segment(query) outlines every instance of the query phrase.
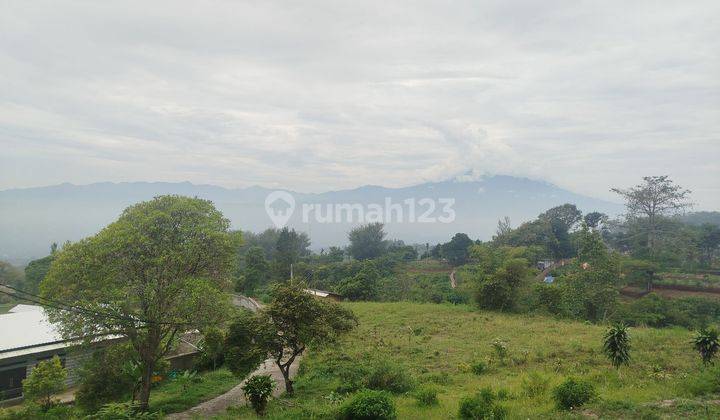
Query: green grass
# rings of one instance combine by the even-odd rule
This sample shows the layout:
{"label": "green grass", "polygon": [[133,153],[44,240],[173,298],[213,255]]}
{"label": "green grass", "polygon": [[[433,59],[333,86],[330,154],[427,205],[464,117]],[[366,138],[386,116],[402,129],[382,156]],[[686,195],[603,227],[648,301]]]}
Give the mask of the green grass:
{"label": "green grass", "polygon": [[2,314],[7,313],[10,309],[16,305],[16,303],[0,303],[0,314]]}
{"label": "green grass", "polygon": [[226,392],[242,381],[236,377],[228,369],[222,368],[217,370],[198,374],[193,383],[183,390],[182,382],[170,379],[162,383],[151,391],[150,405],[151,411],[162,411],[164,414],[184,411],[202,402],[213,398]]}
{"label": "green grass", "polygon": [[[394,396],[400,418],[445,419],[456,415],[460,398],[486,386],[506,392],[508,396],[501,402],[508,410],[509,418],[544,418],[573,417],[577,414],[556,411],[551,396],[552,388],[570,375],[593,382],[600,398],[582,409],[588,414],[596,414],[606,418],[654,418],[661,416],[699,418],[718,417],[720,407],[697,396],[718,392],[718,371],[703,368],[690,343],[692,332],[678,328],[666,329],[631,328],[633,362],[619,372],[613,369],[601,351],[601,340],[605,327],[538,316],[503,314],[479,311],[466,305],[400,303],[347,303],[360,319],[360,325],[339,344],[320,351],[311,351],[303,361],[295,395],[270,402],[269,419],[327,418],[332,416],[342,396],[333,392],[341,383],[335,368],[362,365],[373,359],[386,358],[407,368],[418,384],[431,383],[438,388],[439,406],[420,407],[410,393]],[[507,342],[510,355],[501,363],[490,344],[497,337]],[[248,407],[231,410],[225,418],[246,418],[254,416]],[[480,375],[473,373],[471,366],[478,361],[484,361],[489,369]],[[531,388],[527,385],[533,378],[542,384]]]}

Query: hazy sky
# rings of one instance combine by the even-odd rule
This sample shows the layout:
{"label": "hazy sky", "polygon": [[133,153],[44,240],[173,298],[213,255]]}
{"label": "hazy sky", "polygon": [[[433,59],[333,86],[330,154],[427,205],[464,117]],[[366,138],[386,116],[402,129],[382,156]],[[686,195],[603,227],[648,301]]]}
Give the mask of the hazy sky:
{"label": "hazy sky", "polygon": [[399,186],[450,178],[464,173],[521,175],[546,180],[580,193],[609,198],[609,187],[634,185],[644,175],[668,174],[693,191],[700,208],[720,208],[720,1],[641,2],[613,1],[454,2],[338,1],[316,2],[164,1],[0,1],[0,10],[0,189],[72,182],[125,181],[187,181],[235,187],[255,184],[305,191],[322,191],[368,184]]}

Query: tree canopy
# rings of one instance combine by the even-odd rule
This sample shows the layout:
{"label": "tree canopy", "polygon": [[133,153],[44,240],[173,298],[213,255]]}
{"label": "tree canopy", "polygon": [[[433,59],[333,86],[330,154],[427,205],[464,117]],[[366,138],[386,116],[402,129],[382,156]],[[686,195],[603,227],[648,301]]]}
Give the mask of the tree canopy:
{"label": "tree canopy", "polygon": [[210,201],[178,196],[162,196],[128,207],[118,219],[94,236],[64,247],[55,257],[47,276],[41,284],[41,293],[43,297],[73,308],[69,310],[48,307],[50,320],[57,324],[64,337],[84,337],[88,340],[97,335],[110,333],[122,335],[129,340],[142,368],[141,408],[147,410],[151,377],[158,362],[172,347],[177,335],[219,321],[226,315],[227,295],[222,291],[228,289],[234,253],[239,243],[238,238],[228,233],[229,223]]}
{"label": "tree canopy", "polygon": [[271,303],[256,313],[245,312],[236,318],[231,326],[227,341],[227,352],[226,359],[231,370],[239,375],[245,375],[266,357],[271,357],[279,367],[284,377],[286,390],[290,395],[293,391],[293,383],[289,376],[290,367],[295,359],[310,346],[321,346],[333,342],[342,334],[351,330],[357,323],[355,316],[348,310],[332,302],[322,300],[307,293],[305,284],[300,282],[284,282],[273,285],[271,289]]}
{"label": "tree canopy", "polygon": [[372,223],[360,226],[353,229],[349,232],[348,237],[350,244],[348,248],[349,253],[354,259],[363,260],[376,258],[382,255],[385,251],[386,247],[384,227],[383,223]]}

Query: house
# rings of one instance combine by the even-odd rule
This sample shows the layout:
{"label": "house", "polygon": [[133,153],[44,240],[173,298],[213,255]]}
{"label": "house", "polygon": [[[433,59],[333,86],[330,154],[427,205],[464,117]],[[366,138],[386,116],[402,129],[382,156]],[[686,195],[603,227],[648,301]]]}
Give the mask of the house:
{"label": "house", "polygon": [[343,297],[342,295],[336,293],[314,289],[305,289],[305,293],[306,292],[310,294],[319,298],[332,300],[338,302],[342,301]]}
{"label": "house", "polygon": [[[78,381],[78,370],[91,356],[99,348],[123,341],[125,337],[115,336],[105,336],[93,341],[91,345],[83,345],[83,338],[64,339],[54,325],[50,323],[42,307],[33,305],[18,304],[5,314],[0,314],[0,403],[11,404],[22,399],[22,382],[39,362],[58,356],[68,373],[65,385],[69,387]],[[178,344],[166,357],[172,370],[181,370],[190,369],[199,350],[197,345],[201,337],[197,331],[191,331],[180,336]]]}
{"label": "house", "polygon": [[67,340],[62,338],[59,332],[48,320],[44,311],[40,306],[20,304],[12,308],[8,313],[0,315],[0,401],[18,399],[22,397],[22,380],[26,378],[37,363],[58,356],[68,372],[66,385],[71,387],[77,380],[77,369],[89,358],[96,347],[109,344],[120,339],[119,337],[110,337],[96,341],[92,346],[80,346],[81,340]]}

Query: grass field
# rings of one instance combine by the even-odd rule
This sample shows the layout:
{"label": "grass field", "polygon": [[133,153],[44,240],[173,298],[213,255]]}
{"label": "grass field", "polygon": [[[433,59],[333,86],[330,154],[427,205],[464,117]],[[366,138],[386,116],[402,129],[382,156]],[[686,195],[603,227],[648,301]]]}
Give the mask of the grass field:
{"label": "grass field", "polygon": [[[428,408],[418,406],[410,393],[395,395],[399,418],[446,419],[456,416],[460,399],[486,386],[506,392],[507,396],[502,402],[511,418],[546,418],[596,416],[603,418],[658,418],[663,417],[720,418],[720,407],[712,401],[712,394],[718,391],[718,370],[702,367],[698,356],[689,344],[693,333],[682,329],[631,329],[633,348],[631,365],[616,372],[601,352],[601,341],[605,327],[536,316],[482,312],[466,305],[401,303],[347,303],[360,319],[359,327],[332,349],[310,352],[303,362],[295,396],[272,401],[267,418],[331,418],[343,396],[335,391],[344,385],[340,377],[343,370],[382,358],[404,366],[418,385],[432,384],[439,389],[439,405]],[[570,375],[590,381],[597,389],[600,398],[575,412],[557,412],[552,399],[552,388]],[[498,338],[506,342],[509,352],[505,361],[500,361],[490,343]],[[248,407],[230,411],[226,418],[250,418],[254,416]],[[490,370],[480,375],[473,374],[470,367],[478,361],[486,362]],[[527,386],[534,377],[535,387]]]}

